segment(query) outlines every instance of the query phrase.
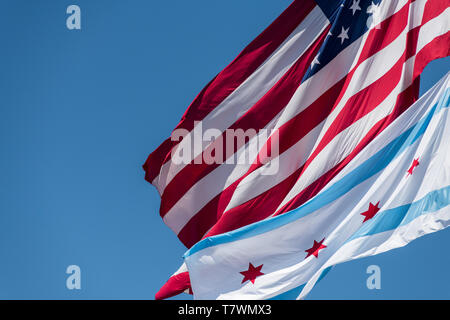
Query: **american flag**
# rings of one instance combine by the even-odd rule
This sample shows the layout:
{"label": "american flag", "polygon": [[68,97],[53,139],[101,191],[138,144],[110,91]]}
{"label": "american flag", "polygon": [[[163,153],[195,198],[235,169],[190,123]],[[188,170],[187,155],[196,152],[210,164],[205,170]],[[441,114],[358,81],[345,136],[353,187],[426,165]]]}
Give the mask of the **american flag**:
{"label": "american flag", "polygon": [[[147,180],[155,186],[161,196],[160,214],[167,226],[174,231],[182,243],[189,248],[205,237],[224,233],[267,218],[285,213],[300,206],[320,192],[362,150],[417,99],[421,72],[431,60],[450,55],[450,4],[449,0],[295,0],[282,14],[203,89],[188,108],[174,132],[185,131],[183,139],[168,138],[148,158],[144,166]],[[221,142],[225,141],[227,129],[253,131],[244,142],[233,146],[232,152],[225,153],[225,158],[240,157],[246,148],[262,138],[266,140],[246,164],[235,162],[213,163],[202,161]],[[156,295],[156,299],[163,299],[190,289],[189,276],[184,263]],[[193,147],[189,144],[201,125],[202,130],[215,130],[220,133],[213,141]],[[173,161],[174,153],[193,148],[186,162]],[[275,145],[278,153],[267,153]],[[275,162],[277,170],[274,175],[272,166]],[[269,130],[270,136],[262,135]]]}

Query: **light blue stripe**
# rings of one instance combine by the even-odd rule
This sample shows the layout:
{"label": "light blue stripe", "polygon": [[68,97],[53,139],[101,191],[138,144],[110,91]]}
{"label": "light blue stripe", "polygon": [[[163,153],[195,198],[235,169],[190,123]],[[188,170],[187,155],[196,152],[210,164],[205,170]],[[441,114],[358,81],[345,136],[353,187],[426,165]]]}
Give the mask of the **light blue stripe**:
{"label": "light blue stripe", "polygon": [[339,198],[358,185],[384,169],[407,148],[423,135],[431,120],[440,110],[449,106],[450,88],[442,94],[438,103],[433,106],[426,116],[420,119],[417,123],[407,130],[378,152],[340,180],[302,206],[282,215],[265,220],[257,222],[230,232],[219,235],[206,238],[196,244],[184,254],[184,258],[204,249],[214,246],[251,237],[267,232],[285,225],[314,212]]}
{"label": "light blue stripe", "polygon": [[297,296],[298,297],[305,286],[307,284],[304,284],[300,286],[281,294],[266,300],[296,300]]}
{"label": "light blue stripe", "polygon": [[372,235],[383,232],[393,230],[397,228],[408,224],[420,216],[440,210],[450,205],[450,185],[441,189],[430,192],[423,198],[413,203],[386,210],[377,214],[376,216],[364,224],[347,242],[362,237]]}
{"label": "light blue stripe", "polygon": [[[276,296],[269,299],[267,300],[295,300],[300,294],[304,287],[305,287],[306,283],[305,284],[290,290],[286,292]],[[323,270],[317,282],[317,283],[321,281],[328,273],[332,268],[332,266],[329,267]]]}

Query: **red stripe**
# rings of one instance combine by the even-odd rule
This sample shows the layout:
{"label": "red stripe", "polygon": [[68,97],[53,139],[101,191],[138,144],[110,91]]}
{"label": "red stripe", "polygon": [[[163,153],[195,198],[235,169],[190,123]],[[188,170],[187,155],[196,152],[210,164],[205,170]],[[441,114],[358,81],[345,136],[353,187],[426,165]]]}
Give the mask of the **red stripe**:
{"label": "red stripe", "polygon": [[409,31],[407,38],[406,58],[407,59],[408,59],[416,55],[418,39],[420,31],[420,26]]}
{"label": "red stripe", "polygon": [[156,300],[160,300],[167,299],[182,293],[186,290],[190,288],[190,280],[188,272],[183,272],[176,275],[171,276],[161,289],[156,293],[155,298]]}
{"label": "red stripe", "polygon": [[[186,111],[176,129],[181,128],[192,130],[194,126],[194,121],[200,121],[219,105],[255,71],[283,42],[295,29],[301,22],[313,9],[316,5],[313,0],[295,0],[274,22],[240,53],[236,59],[232,62],[207,85],[194,100]],[[170,138],[165,141],[153,152],[149,156],[143,167],[146,172],[146,180],[151,182],[158,176],[161,167],[170,157],[171,149],[178,143],[173,141]]]}
{"label": "red stripe", "polygon": [[[329,26],[315,42],[296,62],[290,69],[253,107],[229,128],[234,130],[239,129],[245,130],[252,129],[258,130],[263,128],[285,107],[299,86],[303,77],[327,35]],[[234,155],[241,145],[235,145],[233,154],[225,155],[226,145],[225,132],[216,141],[201,154],[196,158],[201,161],[193,161],[179,172],[170,182],[166,187],[163,194],[161,204],[160,213],[162,217],[166,214],[181,197],[197,182],[218,167],[221,164],[207,164],[202,160],[205,154],[217,146],[223,145],[223,149],[224,159]]]}

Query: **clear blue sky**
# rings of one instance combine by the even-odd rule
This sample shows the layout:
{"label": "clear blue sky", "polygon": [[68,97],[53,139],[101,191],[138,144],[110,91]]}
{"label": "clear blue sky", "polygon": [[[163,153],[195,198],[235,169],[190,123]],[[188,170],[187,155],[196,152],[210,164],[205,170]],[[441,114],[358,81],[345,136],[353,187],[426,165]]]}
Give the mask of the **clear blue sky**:
{"label": "clear blue sky", "polygon": [[[152,299],[156,291],[178,267],[185,249],[158,217],[159,200],[156,190],[144,180],[141,166],[149,153],[168,136],[193,98],[212,77],[224,67],[289,4],[291,0],[199,0],[195,1],[101,0],[2,0],[0,8],[0,125],[1,167],[0,192],[0,299]],[[418,240],[406,247],[388,253],[338,266],[315,288],[309,298],[316,299],[408,299],[423,298],[450,299],[449,254],[450,230],[445,230]],[[450,69],[450,59],[443,59],[430,65],[423,76],[422,91],[429,88]],[[66,267],[72,264],[80,265],[82,273],[82,291],[70,291],[65,288]],[[69,31],[66,27],[66,7],[71,4],[80,5],[82,12],[82,31]],[[369,291],[366,287],[366,267],[372,264],[380,265],[382,272],[382,291]]]}

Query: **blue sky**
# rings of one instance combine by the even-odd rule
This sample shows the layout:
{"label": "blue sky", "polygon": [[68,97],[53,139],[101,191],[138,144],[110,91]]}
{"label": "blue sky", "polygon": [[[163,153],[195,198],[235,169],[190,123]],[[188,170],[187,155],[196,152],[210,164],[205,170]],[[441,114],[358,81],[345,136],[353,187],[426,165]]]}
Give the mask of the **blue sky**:
{"label": "blue sky", "polygon": [[[185,249],[158,217],[159,197],[151,185],[144,181],[141,166],[149,153],[168,136],[193,98],[212,77],[224,67],[289,4],[291,0],[168,1],[66,0],[2,0],[0,15],[0,38],[2,42],[0,65],[0,144],[2,152],[0,190],[0,299],[152,299],[159,288],[178,267]],[[450,299],[449,255],[450,229],[418,239],[407,247],[335,267],[310,295],[309,299]],[[429,88],[450,69],[449,58],[433,62],[422,76],[422,92]],[[80,5],[82,13],[82,30],[71,31],[66,28],[66,7],[71,4]],[[366,268],[373,264],[380,265],[382,273],[382,289],[373,291],[366,289]],[[73,264],[79,265],[82,273],[82,290],[66,290],[66,267]]]}

